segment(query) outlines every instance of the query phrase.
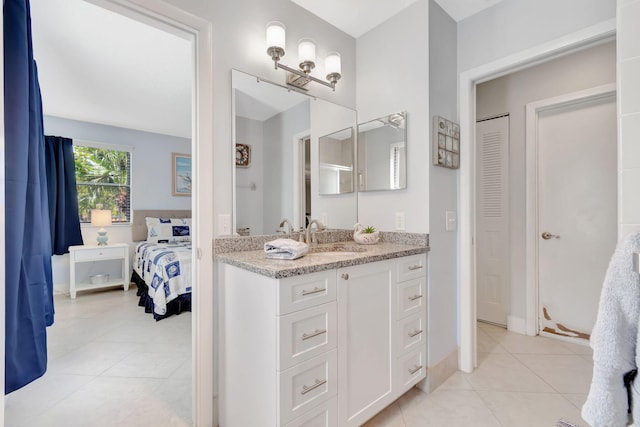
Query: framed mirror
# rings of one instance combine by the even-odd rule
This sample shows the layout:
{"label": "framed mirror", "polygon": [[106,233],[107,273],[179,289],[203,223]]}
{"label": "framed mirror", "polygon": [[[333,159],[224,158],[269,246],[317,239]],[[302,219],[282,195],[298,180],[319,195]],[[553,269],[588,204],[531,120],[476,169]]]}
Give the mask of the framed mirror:
{"label": "framed mirror", "polygon": [[232,136],[233,168],[233,229],[237,235],[251,235],[272,234],[278,231],[280,222],[286,218],[295,230],[305,226],[310,218],[317,219],[330,228],[351,228],[357,220],[357,198],[355,192],[328,196],[320,194],[319,150],[320,136],[326,136],[348,128],[354,130],[357,122],[355,110],[297,92],[286,87],[266,81],[237,70],[232,70],[232,96],[233,118]]}
{"label": "framed mirror", "polygon": [[398,112],[358,125],[358,143],[357,154],[358,164],[357,179],[358,191],[400,190],[406,188],[406,112]]}
{"label": "framed mirror", "polygon": [[353,185],[354,163],[354,151],[355,147],[354,140],[353,128],[350,127],[319,138],[319,195],[332,195],[337,194],[350,193],[354,191]]}

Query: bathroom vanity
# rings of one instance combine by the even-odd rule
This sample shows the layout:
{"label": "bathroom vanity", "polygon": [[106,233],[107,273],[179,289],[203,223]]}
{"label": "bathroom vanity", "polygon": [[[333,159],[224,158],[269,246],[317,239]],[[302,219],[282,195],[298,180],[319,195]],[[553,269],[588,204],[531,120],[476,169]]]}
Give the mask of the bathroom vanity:
{"label": "bathroom vanity", "polygon": [[393,243],[362,246],[351,243],[340,246],[333,244],[320,245],[314,252],[294,261],[266,259],[262,250],[219,254],[217,258],[221,267],[223,303],[221,379],[221,426],[360,426],[424,378],[426,374],[426,351],[427,247]]}

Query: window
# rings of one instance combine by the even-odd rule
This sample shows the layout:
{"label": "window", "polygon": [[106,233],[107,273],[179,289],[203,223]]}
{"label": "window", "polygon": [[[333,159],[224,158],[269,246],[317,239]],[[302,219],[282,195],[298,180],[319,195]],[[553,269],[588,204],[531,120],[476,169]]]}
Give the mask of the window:
{"label": "window", "polygon": [[90,213],[92,209],[111,209],[113,223],[130,223],[131,193],[130,189],[131,175],[130,171],[131,155],[130,151],[107,148],[101,148],[78,145],[74,145],[74,152],[80,223],[90,223]]}

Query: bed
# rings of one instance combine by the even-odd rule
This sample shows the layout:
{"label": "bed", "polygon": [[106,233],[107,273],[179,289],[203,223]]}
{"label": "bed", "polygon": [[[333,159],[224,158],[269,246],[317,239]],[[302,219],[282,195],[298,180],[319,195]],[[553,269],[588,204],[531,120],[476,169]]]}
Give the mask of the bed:
{"label": "bed", "polygon": [[132,241],[137,242],[134,254],[132,280],[138,288],[139,306],[144,307],[145,312],[153,314],[156,321],[187,311],[191,311],[191,293],[193,285],[191,263],[192,257],[190,211],[144,210],[133,211],[132,231]]}

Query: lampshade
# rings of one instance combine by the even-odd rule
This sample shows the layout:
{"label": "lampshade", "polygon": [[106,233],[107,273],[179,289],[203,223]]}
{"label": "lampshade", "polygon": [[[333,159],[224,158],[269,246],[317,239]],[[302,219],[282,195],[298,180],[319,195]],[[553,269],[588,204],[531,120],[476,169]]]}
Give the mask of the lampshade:
{"label": "lampshade", "polygon": [[99,245],[107,245],[108,238],[107,231],[103,228],[106,226],[110,226],[112,223],[112,216],[110,210],[94,209],[91,212],[91,225],[101,227],[98,231],[97,241]]}
{"label": "lampshade", "polygon": [[339,53],[335,52],[330,52],[327,56],[325,62],[325,70],[327,75],[336,73],[341,75],[341,58]]}
{"label": "lampshade", "polygon": [[111,211],[109,210],[93,209],[91,212],[91,225],[101,227],[108,226],[112,225],[112,218]]}
{"label": "lampshade", "polygon": [[275,47],[284,50],[286,41],[286,30],[285,25],[281,23],[276,21],[272,21],[267,24],[266,36],[266,40],[267,48]]}
{"label": "lampshade", "polygon": [[308,62],[315,63],[316,59],[316,46],[314,40],[309,38],[304,38],[299,41],[298,50],[298,59],[300,63]]}

